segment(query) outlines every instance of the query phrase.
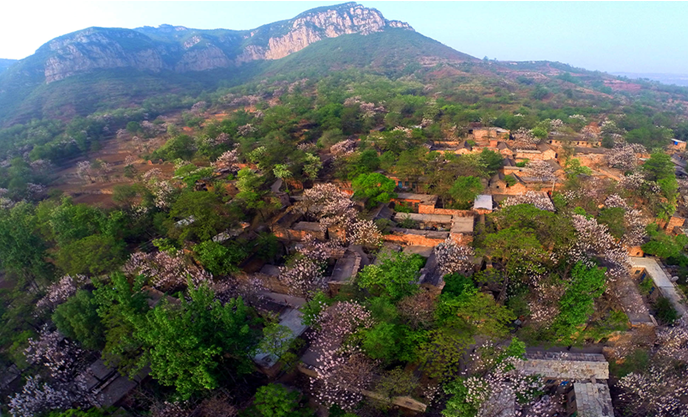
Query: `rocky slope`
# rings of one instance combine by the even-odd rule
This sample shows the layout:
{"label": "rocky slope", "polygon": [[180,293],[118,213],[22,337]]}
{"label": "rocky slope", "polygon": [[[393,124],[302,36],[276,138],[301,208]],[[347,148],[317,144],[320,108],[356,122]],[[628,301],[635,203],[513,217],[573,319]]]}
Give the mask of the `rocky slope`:
{"label": "rocky slope", "polygon": [[124,106],[166,93],[194,94],[217,88],[218,84],[232,85],[262,76],[294,71],[312,71],[317,67],[319,72],[342,68],[364,68],[369,66],[391,71],[405,68],[412,63],[430,66],[438,63],[476,61],[472,58],[417,33],[406,23],[386,19],[379,11],[353,3],[311,9],[289,20],[271,23],[252,30],[238,31],[225,29],[201,30],[169,25],[131,29],[92,27],[53,39],[38,49],[34,55],[13,64],[5,71],[0,70],[0,127],[44,117],[68,119],[76,115],[84,115],[96,110]]}
{"label": "rocky slope", "polygon": [[79,74],[99,69],[128,68],[153,72],[168,70],[177,72],[202,71],[239,65],[250,61],[280,59],[323,39],[356,33],[364,35],[382,31],[388,28],[403,28],[412,30],[408,23],[386,20],[379,11],[353,3],[348,3],[336,7],[315,9],[304,13],[291,20],[273,23],[250,31],[200,30],[165,25],[159,28],[121,29],[90,28],[54,39],[39,49],[37,55],[43,62],[43,75],[47,84]]}

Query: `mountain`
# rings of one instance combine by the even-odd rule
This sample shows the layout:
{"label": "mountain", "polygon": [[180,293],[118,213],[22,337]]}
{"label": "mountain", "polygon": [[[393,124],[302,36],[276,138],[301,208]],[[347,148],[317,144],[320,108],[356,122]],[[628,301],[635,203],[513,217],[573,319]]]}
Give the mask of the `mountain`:
{"label": "mountain", "polygon": [[17,62],[17,60],[11,59],[0,59],[0,73],[4,71],[12,65]]}
{"label": "mountain", "polygon": [[[305,12],[292,19],[268,24],[252,30],[238,31],[225,29],[203,30],[167,25],[129,29],[92,27],[55,38],[39,48],[34,55],[22,60],[0,74],[0,122],[5,124],[22,121],[35,117],[68,117],[141,99],[159,92],[198,92],[206,88],[213,88],[221,81],[233,83],[248,72],[256,76],[265,65],[255,64],[280,60],[306,48],[310,45],[348,35],[368,38],[366,48],[375,53],[360,61],[356,65],[366,64],[368,59],[379,59],[390,54],[378,42],[389,44],[394,37],[412,39],[420,55],[434,61],[474,59],[417,34],[407,23],[385,19],[379,11],[352,2],[336,6],[316,8]],[[433,57],[425,49],[433,51]],[[246,66],[253,64],[251,71]]]}

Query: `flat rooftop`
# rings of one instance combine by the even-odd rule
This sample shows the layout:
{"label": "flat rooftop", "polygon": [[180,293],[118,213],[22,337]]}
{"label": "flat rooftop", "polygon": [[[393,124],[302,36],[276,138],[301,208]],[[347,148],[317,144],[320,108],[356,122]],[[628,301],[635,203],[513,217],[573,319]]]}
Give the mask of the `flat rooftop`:
{"label": "flat rooftop", "polygon": [[474,203],[474,209],[481,209],[492,210],[493,208],[493,200],[492,195],[486,194],[481,194],[476,197]]}
{"label": "flat rooftop", "polygon": [[562,379],[569,380],[586,380],[590,379],[605,380],[609,378],[609,365],[603,354],[587,353],[553,352],[539,351],[530,351],[526,353],[526,361],[518,364],[518,367],[527,374],[534,375],[540,375],[546,378]]}
{"label": "flat rooftop", "polygon": [[452,224],[451,231],[453,233],[473,233],[474,229],[474,217],[470,216],[471,217],[461,217],[455,216]]}
{"label": "flat rooftop", "polygon": [[397,222],[404,221],[407,217],[414,221],[421,222],[448,224],[452,223],[453,215],[429,214],[407,213],[396,213],[394,219]]}
{"label": "flat rooftop", "polygon": [[414,193],[397,193],[397,197],[392,200],[405,200],[418,201],[424,204],[430,204],[434,205],[438,199],[437,195],[420,194]]}
{"label": "flat rooftop", "polygon": [[575,382],[574,389],[577,415],[582,416],[609,417],[613,417],[614,415],[611,397],[608,385],[603,383]]}
{"label": "flat rooftop", "polygon": [[292,229],[295,230],[300,231],[321,232],[322,232],[322,229],[320,223],[316,222],[306,222],[302,221],[295,224]]}

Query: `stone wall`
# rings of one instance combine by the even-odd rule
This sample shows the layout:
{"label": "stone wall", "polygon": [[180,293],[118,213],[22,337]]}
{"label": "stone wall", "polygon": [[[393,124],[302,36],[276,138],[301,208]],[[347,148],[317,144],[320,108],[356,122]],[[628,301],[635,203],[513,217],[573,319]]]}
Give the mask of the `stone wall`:
{"label": "stone wall", "polygon": [[443,242],[449,236],[449,232],[424,231],[412,229],[393,228],[390,234],[382,236],[384,240],[402,245],[433,247]]}

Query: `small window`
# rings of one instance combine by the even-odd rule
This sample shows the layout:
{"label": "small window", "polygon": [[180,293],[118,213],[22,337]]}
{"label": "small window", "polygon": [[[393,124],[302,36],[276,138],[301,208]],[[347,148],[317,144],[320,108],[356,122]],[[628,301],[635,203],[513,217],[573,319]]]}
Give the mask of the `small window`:
{"label": "small window", "polygon": [[405,183],[406,188],[407,187],[409,186],[409,182],[407,180]]}

